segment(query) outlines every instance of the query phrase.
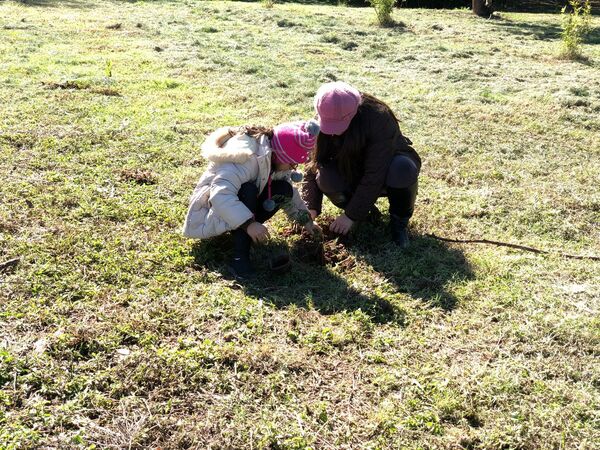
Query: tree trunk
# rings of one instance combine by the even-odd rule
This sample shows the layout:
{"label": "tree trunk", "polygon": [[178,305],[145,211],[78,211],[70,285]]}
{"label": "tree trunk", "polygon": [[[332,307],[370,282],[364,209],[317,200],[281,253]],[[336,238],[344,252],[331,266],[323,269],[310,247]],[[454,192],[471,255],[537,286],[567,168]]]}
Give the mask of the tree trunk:
{"label": "tree trunk", "polygon": [[491,1],[481,0],[472,0],[472,7],[473,13],[481,17],[485,17],[487,18],[491,16],[492,12]]}

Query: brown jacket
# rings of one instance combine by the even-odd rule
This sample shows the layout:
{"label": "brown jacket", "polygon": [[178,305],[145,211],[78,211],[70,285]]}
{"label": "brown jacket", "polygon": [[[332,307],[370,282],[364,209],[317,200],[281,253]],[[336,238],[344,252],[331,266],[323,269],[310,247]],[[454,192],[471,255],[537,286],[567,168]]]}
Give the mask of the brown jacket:
{"label": "brown jacket", "polygon": [[[352,187],[352,197],[345,209],[345,214],[351,219],[357,221],[364,220],[382,191],[385,184],[388,168],[394,156],[398,154],[408,155],[420,169],[422,160],[412,146],[412,142],[401,134],[398,123],[391,114],[375,110],[369,109],[362,112],[365,116],[363,121],[367,137],[363,155],[363,160],[361,165],[364,169],[362,177]],[[309,208],[321,213],[323,194],[316,183],[316,173],[307,170],[302,190],[302,195]]]}

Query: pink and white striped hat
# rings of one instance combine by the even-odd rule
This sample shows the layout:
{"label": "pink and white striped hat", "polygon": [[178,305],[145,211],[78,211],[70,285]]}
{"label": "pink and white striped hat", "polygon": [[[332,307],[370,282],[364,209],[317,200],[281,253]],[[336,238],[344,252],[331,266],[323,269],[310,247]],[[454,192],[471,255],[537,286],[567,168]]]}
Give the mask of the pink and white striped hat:
{"label": "pink and white striped hat", "polygon": [[291,122],[278,125],[274,129],[274,133],[272,141],[272,146],[274,153],[274,162],[286,164],[300,164],[305,162],[309,159],[309,155],[316,145],[316,138],[319,132],[319,124],[312,120],[307,122]]}

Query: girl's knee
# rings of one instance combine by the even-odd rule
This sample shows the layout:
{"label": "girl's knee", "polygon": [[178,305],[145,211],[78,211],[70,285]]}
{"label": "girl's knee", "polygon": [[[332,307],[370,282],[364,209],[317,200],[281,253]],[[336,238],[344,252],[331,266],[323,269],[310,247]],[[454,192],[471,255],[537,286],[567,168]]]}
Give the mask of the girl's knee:
{"label": "girl's knee", "polygon": [[238,192],[238,198],[244,203],[250,200],[257,198],[258,194],[258,188],[253,182],[247,182],[242,184]]}
{"label": "girl's knee", "polygon": [[402,155],[396,155],[393,159],[389,167],[386,180],[386,185],[393,188],[405,188],[410,186],[417,182],[419,173],[419,169],[415,162],[410,157]]}
{"label": "girl's knee", "polygon": [[271,187],[272,195],[279,195],[287,197],[292,199],[293,193],[293,189],[292,185],[288,182],[284,180],[276,180],[271,182]]}

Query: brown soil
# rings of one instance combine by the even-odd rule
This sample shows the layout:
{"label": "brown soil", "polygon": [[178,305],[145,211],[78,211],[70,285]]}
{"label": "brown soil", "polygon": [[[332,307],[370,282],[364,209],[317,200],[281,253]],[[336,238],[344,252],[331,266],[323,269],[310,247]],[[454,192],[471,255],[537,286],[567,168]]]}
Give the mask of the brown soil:
{"label": "brown soil", "polygon": [[138,184],[156,184],[157,180],[155,174],[149,170],[145,169],[141,169],[123,169],[120,174],[123,181],[132,181]]}
{"label": "brown soil", "polygon": [[[321,224],[324,233],[321,237],[314,237],[306,233],[302,233],[302,239],[296,243],[294,250],[295,255],[298,260],[309,263],[316,263],[323,266],[331,266],[340,268],[344,270],[351,270],[356,264],[355,257],[348,252],[350,241],[347,237],[338,235],[329,230],[329,224]],[[289,229],[283,234],[288,236],[294,233],[294,229]]]}

